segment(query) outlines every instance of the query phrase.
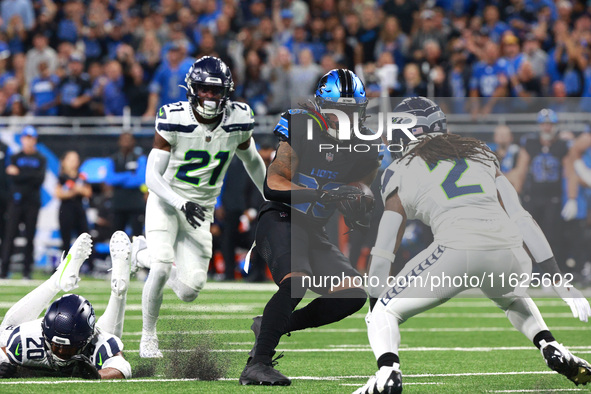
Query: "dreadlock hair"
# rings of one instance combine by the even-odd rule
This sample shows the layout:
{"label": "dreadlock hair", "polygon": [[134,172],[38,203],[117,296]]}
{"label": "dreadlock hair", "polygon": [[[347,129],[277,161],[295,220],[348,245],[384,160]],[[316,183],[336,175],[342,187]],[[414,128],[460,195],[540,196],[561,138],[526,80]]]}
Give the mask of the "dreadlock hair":
{"label": "dreadlock hair", "polygon": [[436,164],[439,160],[458,159],[469,159],[487,165],[491,162],[494,164],[498,157],[485,143],[477,139],[468,137],[462,137],[458,135],[446,133],[437,135],[427,135],[411,150],[399,159],[400,161],[408,157],[407,166],[412,159],[418,156],[424,160],[427,164]]}

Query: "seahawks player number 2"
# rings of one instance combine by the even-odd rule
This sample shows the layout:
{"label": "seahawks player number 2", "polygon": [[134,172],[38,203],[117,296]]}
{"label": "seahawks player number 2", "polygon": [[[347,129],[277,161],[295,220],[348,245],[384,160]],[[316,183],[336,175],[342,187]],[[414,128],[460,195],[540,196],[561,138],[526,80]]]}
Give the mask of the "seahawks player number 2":
{"label": "seahawks player number 2", "polygon": [[[200,177],[192,177],[188,175],[189,172],[198,170],[209,165],[211,158],[209,151],[195,150],[190,150],[185,153],[185,161],[197,159],[200,161],[186,164],[180,166],[175,176],[179,180],[198,186],[200,182]],[[218,179],[224,166],[228,160],[229,156],[229,151],[220,151],[213,157],[219,161],[219,163],[213,171],[208,184],[214,187]]]}

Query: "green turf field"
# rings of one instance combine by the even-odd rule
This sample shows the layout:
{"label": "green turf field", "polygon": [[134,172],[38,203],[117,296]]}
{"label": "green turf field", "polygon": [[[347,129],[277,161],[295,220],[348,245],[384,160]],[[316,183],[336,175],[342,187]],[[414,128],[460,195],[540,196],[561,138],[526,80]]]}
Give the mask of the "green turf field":
{"label": "green turf field", "polygon": [[[342,393],[351,392],[366,382],[367,378],[376,371],[375,359],[368,344],[364,320],[366,310],[330,326],[296,333],[282,339],[278,349],[285,352],[277,368],[292,379],[291,387],[269,387],[239,386],[237,379],[241,372],[252,344],[251,318],[260,313],[273,291],[273,284],[255,285],[210,282],[195,303],[183,304],[167,287],[159,325],[161,348],[180,347],[182,352],[168,352],[165,359],[150,364],[139,358],[138,352],[141,329],[141,282],[134,281],[128,294],[127,311],[123,338],[125,353],[135,372],[147,375],[152,369],[155,376],[151,378],[136,378],[126,381],[99,382],[43,378],[0,381],[0,393],[51,392],[69,393],[90,392],[126,393],[233,392],[253,392]],[[459,298],[414,318],[402,325],[402,342],[401,359],[405,393],[552,392],[588,391],[547,368],[538,350],[524,337],[512,328],[502,312],[487,299]],[[580,357],[591,358],[591,323],[585,324],[573,318],[568,307],[559,299],[546,298],[536,300],[548,325],[558,340],[568,346]],[[94,279],[83,279],[77,292],[92,301],[98,317],[105,310],[110,290],[108,282]],[[14,280],[0,284],[0,317],[15,302],[40,282],[25,282]],[[194,368],[212,370],[225,369],[224,377],[218,381],[181,380],[179,375],[194,376]],[[215,349],[195,359],[193,348],[208,345]]]}

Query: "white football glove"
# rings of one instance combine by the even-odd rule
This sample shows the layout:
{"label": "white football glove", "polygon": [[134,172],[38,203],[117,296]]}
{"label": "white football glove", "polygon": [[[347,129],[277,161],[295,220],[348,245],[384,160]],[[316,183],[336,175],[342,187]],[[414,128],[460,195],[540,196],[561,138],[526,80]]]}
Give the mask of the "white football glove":
{"label": "white football glove", "polygon": [[552,286],[557,295],[562,298],[565,303],[570,307],[574,317],[579,319],[584,322],[587,322],[589,317],[591,316],[591,309],[590,305],[588,301],[582,294],[579,290],[572,286],[568,287],[564,286]]}
{"label": "white football glove", "polygon": [[365,394],[388,393],[401,392],[401,387],[396,387],[397,383],[391,378],[393,373],[400,373],[399,364],[395,363],[393,367],[381,367],[375,376],[371,377],[365,385],[354,392],[353,394]]}
{"label": "white football glove", "polygon": [[578,212],[578,205],[576,200],[574,199],[569,199],[564,206],[561,212],[561,215],[564,220],[567,221],[573,220],[576,216]]}

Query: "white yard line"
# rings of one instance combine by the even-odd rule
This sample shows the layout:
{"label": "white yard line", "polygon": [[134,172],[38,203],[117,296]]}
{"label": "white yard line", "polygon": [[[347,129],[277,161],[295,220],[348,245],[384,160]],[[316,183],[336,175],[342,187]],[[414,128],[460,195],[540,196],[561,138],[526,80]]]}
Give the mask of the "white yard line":
{"label": "white yard line", "polygon": [[[100,384],[121,382],[122,383],[148,383],[194,381],[199,379],[130,379],[128,380],[108,380],[102,381],[80,380],[66,380],[34,381],[22,381],[4,382],[0,381],[0,385],[19,385],[23,384],[32,385],[36,385],[75,384]],[[516,371],[512,372],[490,372],[468,373],[432,374],[408,374],[403,377],[410,378],[437,377],[456,377],[479,376],[517,375],[537,375],[554,374],[557,372],[549,371]],[[357,375],[351,375],[349,376],[327,376],[323,377],[313,376],[304,376],[290,377],[291,379],[298,380],[331,381],[346,379],[367,379],[369,376]],[[222,378],[221,381],[236,381],[238,378]],[[520,391],[494,391],[497,392],[522,392]],[[523,392],[538,392],[537,391],[525,391]],[[566,390],[573,391],[573,389],[563,389]],[[415,382],[415,384],[420,384],[420,382]],[[404,384],[412,384],[412,382]],[[431,382],[426,382],[425,385]]]}

